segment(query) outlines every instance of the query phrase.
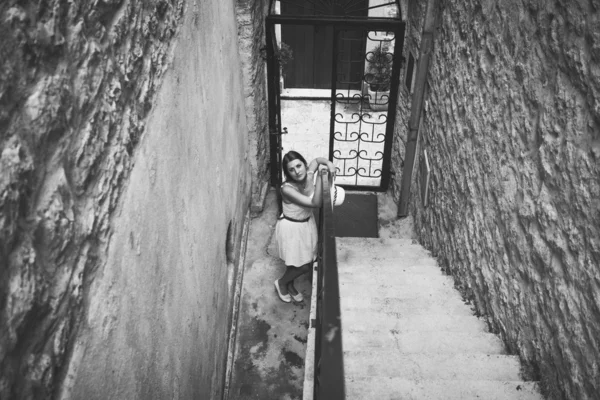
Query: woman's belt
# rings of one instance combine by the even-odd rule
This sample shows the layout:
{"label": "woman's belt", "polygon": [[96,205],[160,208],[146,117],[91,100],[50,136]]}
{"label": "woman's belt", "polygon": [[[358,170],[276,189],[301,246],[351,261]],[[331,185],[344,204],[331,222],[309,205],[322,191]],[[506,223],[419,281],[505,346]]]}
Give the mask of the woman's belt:
{"label": "woman's belt", "polygon": [[310,218],[310,216],[304,219],[302,219],[300,220],[289,217],[283,214],[278,218],[278,220],[285,219],[290,221],[299,223],[308,222]]}

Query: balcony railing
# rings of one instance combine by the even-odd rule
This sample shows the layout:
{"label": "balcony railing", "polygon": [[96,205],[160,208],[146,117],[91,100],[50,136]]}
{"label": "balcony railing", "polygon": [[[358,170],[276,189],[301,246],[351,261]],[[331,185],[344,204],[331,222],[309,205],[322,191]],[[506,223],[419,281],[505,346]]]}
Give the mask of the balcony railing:
{"label": "balcony railing", "polygon": [[[344,371],[339,287],[333,214],[333,210],[331,198],[331,177],[326,172],[317,178],[322,179],[323,191],[323,202],[319,215],[319,233],[318,266],[313,273],[313,290],[311,308],[311,317],[305,368],[304,400],[345,400],[344,377]],[[313,359],[315,364],[310,365]],[[311,392],[311,382],[313,386]]]}

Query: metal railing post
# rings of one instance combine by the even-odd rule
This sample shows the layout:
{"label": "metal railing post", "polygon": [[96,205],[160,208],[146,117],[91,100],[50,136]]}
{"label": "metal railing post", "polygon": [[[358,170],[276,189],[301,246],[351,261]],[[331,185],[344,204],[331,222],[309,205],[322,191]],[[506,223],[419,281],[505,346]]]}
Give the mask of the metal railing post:
{"label": "metal railing post", "polygon": [[322,179],[323,195],[319,224],[320,240],[319,254],[320,258],[317,302],[317,317],[315,351],[314,380],[314,400],[345,400],[345,385],[343,355],[340,297],[333,213],[333,206],[331,200],[331,186],[329,174],[321,174],[318,179]]}

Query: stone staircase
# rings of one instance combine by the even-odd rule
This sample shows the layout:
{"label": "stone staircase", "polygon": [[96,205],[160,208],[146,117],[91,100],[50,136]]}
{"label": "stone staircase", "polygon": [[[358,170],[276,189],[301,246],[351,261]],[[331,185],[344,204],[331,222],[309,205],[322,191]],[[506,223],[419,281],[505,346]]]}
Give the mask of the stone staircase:
{"label": "stone staircase", "polygon": [[463,302],[450,277],[443,274],[436,262],[422,246],[405,239],[336,238],[340,288],[346,392],[347,400],[433,399],[448,400],[458,399],[515,400],[541,399],[536,382],[524,381],[520,374],[520,364],[517,356],[507,355],[503,344],[497,336],[487,331],[486,323],[474,316],[469,306]]}

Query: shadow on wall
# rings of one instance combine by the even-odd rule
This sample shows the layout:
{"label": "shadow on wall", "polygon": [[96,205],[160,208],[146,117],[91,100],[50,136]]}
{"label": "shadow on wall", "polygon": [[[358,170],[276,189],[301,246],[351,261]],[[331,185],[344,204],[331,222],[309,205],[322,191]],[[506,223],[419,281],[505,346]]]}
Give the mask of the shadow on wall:
{"label": "shadow on wall", "polygon": [[[0,323],[7,328],[0,338],[0,398],[104,398],[113,396],[123,398],[208,397],[218,394],[222,386],[229,310],[227,259],[238,261],[242,227],[250,197],[251,169],[221,160],[244,160],[248,144],[244,107],[243,93],[233,3],[200,4],[184,14],[184,2],[138,1],[99,5],[85,0],[75,3],[52,2],[44,7],[0,6],[3,64],[0,122],[8,133],[1,138],[0,219]],[[205,65],[212,42],[222,43],[225,50],[212,59],[212,69]],[[210,106],[204,103],[205,93],[219,84]],[[234,252],[226,250],[225,239],[235,235]],[[233,235],[227,233],[228,221],[234,221]],[[181,29],[186,40],[173,41]],[[189,371],[204,371],[189,379]],[[192,28],[194,18],[202,28]]]}

